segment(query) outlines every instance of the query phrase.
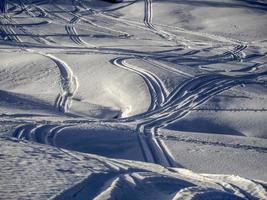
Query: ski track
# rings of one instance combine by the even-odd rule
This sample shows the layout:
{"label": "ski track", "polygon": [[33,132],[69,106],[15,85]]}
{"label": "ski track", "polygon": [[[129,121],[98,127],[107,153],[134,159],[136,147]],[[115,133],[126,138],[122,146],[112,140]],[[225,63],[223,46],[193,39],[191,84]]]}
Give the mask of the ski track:
{"label": "ski track", "polygon": [[[165,39],[176,42],[178,44],[183,44],[185,47],[190,48],[195,45],[194,42],[190,41],[186,39],[178,38],[177,35],[168,32],[160,29],[154,26],[153,22],[153,0],[144,0],[144,23],[151,31]],[[188,33],[191,34],[205,37],[219,41],[230,43],[236,45],[233,51],[227,51],[225,56],[229,55],[229,54],[236,60],[242,61],[245,54],[238,55],[240,53],[247,48],[247,44],[245,42],[241,41],[235,40],[228,38],[210,34],[198,32],[188,31],[184,29],[178,28],[180,27],[176,27],[174,28],[179,30],[184,34]]]}
{"label": "ski track", "polygon": [[[125,58],[118,58],[112,61],[112,63],[118,67],[128,70],[129,70],[141,76],[144,80],[150,92],[152,105],[150,107],[149,111],[152,111],[157,109],[162,106],[162,105],[165,101],[167,94],[167,90],[164,85],[156,75],[152,74],[152,73],[127,63]],[[154,138],[154,133],[151,132],[150,137],[148,138],[144,138],[139,134],[145,132],[138,130],[138,139],[143,153],[144,159],[148,162],[152,162],[160,164],[166,166],[171,166],[168,156],[166,154],[167,150],[163,150],[158,140]],[[162,95],[157,95],[160,94]]]}
{"label": "ski track", "polygon": [[[159,29],[154,26],[152,22],[153,18],[153,13],[152,0],[144,0],[144,24],[155,33],[165,39],[177,42],[176,39],[177,39],[175,35]],[[186,47],[187,45],[187,43],[182,41],[179,41],[180,45],[181,43],[184,44]]]}
{"label": "ski track", "polygon": [[[73,17],[70,21],[67,19],[58,14],[52,13],[45,10],[34,4],[31,4],[30,6],[38,10],[41,14],[42,15],[37,17],[47,17],[50,15],[49,14],[54,16],[62,20],[64,20],[64,22],[67,22],[65,29],[71,40],[78,45],[91,46],[83,40],[81,39],[76,30],[75,25],[76,24],[80,21],[80,18],[76,16]],[[36,40],[37,42],[42,43],[48,45],[50,45],[50,41],[47,40],[38,36],[37,37],[32,33],[27,30],[28,29],[23,28],[23,25],[17,23],[9,17],[9,20],[15,25],[22,31],[27,34],[28,34],[32,35],[32,39]],[[25,10],[31,17],[35,17],[35,16],[30,10],[22,1],[21,3],[22,11]],[[70,13],[69,11],[65,11],[72,15],[74,13]],[[31,2],[26,1],[29,3]]]}
{"label": "ski track", "polygon": [[49,54],[45,54],[39,53],[42,55],[52,60],[57,66],[60,72],[61,78],[61,86],[62,90],[61,92],[56,99],[55,104],[56,109],[61,112],[67,113],[70,107],[71,107],[72,99],[78,89],[79,85],[77,77],[74,75],[72,70],[70,66],[62,60],[58,58],[53,55]]}
{"label": "ski track", "polygon": [[[65,29],[70,38],[74,43],[79,45],[90,46],[88,43],[81,39],[79,35],[76,30],[75,25],[79,23],[80,19],[79,17],[75,16],[70,20],[69,20],[62,16],[61,15],[49,12],[36,6],[34,7],[40,9],[41,9],[44,14],[45,12],[45,16],[48,16],[48,13],[51,14],[56,17],[62,20],[68,24],[65,25]],[[68,14],[72,14],[72,12],[70,11],[64,11],[68,13]]]}
{"label": "ski track", "polygon": [[[22,27],[24,26],[21,25],[16,23],[16,21],[11,18],[7,16],[4,17],[9,21],[9,22],[13,24],[12,26],[16,27],[21,31],[27,35],[30,35],[31,38],[39,43],[47,45],[51,44],[50,43],[50,41],[49,41],[44,38],[43,38],[39,35],[37,35],[30,31]],[[20,42],[21,42],[21,40],[17,40]]]}
{"label": "ski track", "polygon": [[63,8],[60,5],[56,4],[52,4],[56,7],[64,12],[68,13],[69,14],[75,18],[79,19],[80,21],[84,21],[83,22],[93,26],[100,29],[107,31],[107,33],[115,33],[119,34],[119,36],[129,37],[130,35],[128,33],[121,31],[106,27],[99,25],[86,18],[82,15],[76,14],[75,12],[71,12]]}
{"label": "ski track", "polygon": [[75,10],[73,11],[68,12],[71,13],[75,15],[69,22],[65,27],[66,30],[70,37],[73,42],[79,45],[83,45],[88,46],[89,44],[85,42],[85,41],[81,39],[76,30],[75,25],[76,24],[80,21],[80,18],[74,14],[79,11],[79,9],[76,5],[74,1],[72,1],[73,5],[75,8]]}
{"label": "ski track", "polygon": [[21,43],[22,41],[17,35],[16,33],[11,26],[7,25],[4,24],[7,24],[7,20],[6,17],[1,17],[0,20],[0,29],[2,37],[7,39],[7,40],[16,42],[17,43]]}
{"label": "ski track", "polygon": [[148,110],[154,110],[160,107],[160,105],[164,102],[168,92],[166,87],[165,87],[163,83],[157,76],[152,73],[148,71],[129,64],[125,61],[131,58],[117,58],[111,62],[118,67],[131,71],[141,76],[144,80],[147,85],[150,92],[151,98],[152,98],[151,101],[152,104],[150,109]]}
{"label": "ski track", "polygon": [[78,34],[75,28],[75,24],[79,22],[80,19],[76,17],[75,17],[71,19],[69,23],[65,26],[65,28],[67,32],[67,33],[70,37],[73,42],[79,45],[88,45],[87,43],[82,40],[81,39]]}
{"label": "ski track", "polygon": [[[251,79],[255,79],[261,76],[265,76],[266,72],[257,74],[238,77],[232,77],[224,75],[217,75],[211,74],[198,76],[189,79],[179,86],[167,96],[167,92],[163,93],[164,84],[153,74],[135,66],[131,65],[126,62],[129,58],[117,58],[111,62],[118,67],[131,71],[141,76],[144,80],[150,92],[152,105],[147,112],[139,116],[135,116],[134,119],[138,121],[137,130],[140,135],[138,137],[145,160],[149,162],[154,162],[166,166],[175,166],[171,153],[157,135],[157,129],[164,127],[173,122],[184,117],[194,109],[208,100],[215,95],[218,94],[235,86],[250,82]],[[142,134],[146,136],[146,138],[142,138]],[[156,94],[164,94],[161,96]],[[126,121],[131,119],[129,117]]]}
{"label": "ski track", "polygon": [[17,127],[13,134],[13,137],[15,137],[19,139],[23,139],[35,142],[42,144],[45,144],[57,147],[56,140],[57,135],[65,128],[73,126],[71,125],[65,125],[45,124],[26,124],[28,125],[24,125]]}

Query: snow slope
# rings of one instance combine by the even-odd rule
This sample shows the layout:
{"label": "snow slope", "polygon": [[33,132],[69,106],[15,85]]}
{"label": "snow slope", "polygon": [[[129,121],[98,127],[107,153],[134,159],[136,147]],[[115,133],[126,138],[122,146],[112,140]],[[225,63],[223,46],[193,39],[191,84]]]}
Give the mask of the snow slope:
{"label": "snow slope", "polygon": [[266,199],[267,163],[267,124],[267,84],[267,45],[266,40],[267,4],[263,1],[242,1],[234,0],[216,1],[183,0],[171,1],[146,0],[140,1],[126,1],[118,4],[97,0],[52,0],[7,0],[8,11],[0,16],[0,199]]}
{"label": "snow slope", "polygon": [[125,199],[189,199],[193,198],[200,199],[206,199],[211,197],[214,199],[233,199],[254,198],[263,199],[266,195],[264,183],[255,181],[251,181],[237,176],[219,175],[196,174],[189,170],[174,168],[167,169],[158,165],[139,162],[132,162],[128,160],[115,160],[95,155],[78,153],[42,145],[42,146],[23,141],[12,139],[1,138],[1,157],[0,161],[2,173],[0,178],[1,182],[1,191],[6,191],[0,194],[2,199],[17,199],[18,197],[22,199]]}

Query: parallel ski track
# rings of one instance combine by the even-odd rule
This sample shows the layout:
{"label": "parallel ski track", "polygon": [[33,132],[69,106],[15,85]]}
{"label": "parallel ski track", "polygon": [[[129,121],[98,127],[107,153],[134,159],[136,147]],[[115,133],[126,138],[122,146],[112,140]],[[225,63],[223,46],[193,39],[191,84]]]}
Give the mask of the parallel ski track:
{"label": "parallel ski track", "polygon": [[[149,110],[150,111],[156,110],[163,106],[163,103],[166,101],[167,93],[168,92],[161,80],[154,74],[141,68],[129,64],[125,61],[132,58],[117,58],[111,62],[118,67],[131,71],[141,76],[144,80],[149,90],[151,97],[151,101],[152,105]],[[143,137],[143,134],[147,134],[142,129],[137,128],[138,132],[138,139],[141,150],[142,150],[145,161],[157,163],[166,166],[175,166],[170,159],[169,151],[163,147],[162,142],[155,138],[153,132],[146,137]],[[142,127],[139,124],[138,127]]]}
{"label": "parallel ski track", "polygon": [[[58,14],[52,13],[34,4],[31,4],[31,6],[38,10],[42,13],[42,17],[49,17],[49,15],[55,16],[56,17],[62,20],[67,23],[65,27],[65,29],[71,40],[75,43],[79,45],[83,45],[85,46],[89,45],[89,44],[82,40],[78,34],[75,27],[75,23],[76,25],[80,20],[81,19],[76,16],[75,16],[70,20],[69,20],[62,16]],[[21,3],[22,9],[27,10],[28,15],[30,13],[31,13],[27,6],[24,5],[23,2]],[[33,17],[33,14],[30,14],[31,17]],[[68,11],[68,14],[70,14],[70,11]],[[24,32],[26,31],[24,30],[23,30]],[[48,2],[43,2],[46,3]]]}
{"label": "parallel ski track", "polygon": [[[144,0],[144,24],[155,33],[168,40],[169,40],[180,43],[188,47],[189,47],[194,44],[190,41],[185,39],[178,39],[176,35],[160,29],[155,27],[152,21],[153,19],[153,12],[152,1],[154,0]],[[237,44],[234,49],[233,51],[227,51],[224,56],[228,56],[229,53],[235,60],[243,61],[243,57],[238,54],[240,53],[247,48],[247,44],[241,41],[231,39],[215,35],[208,34],[204,33],[189,31],[182,29],[175,27],[184,33],[188,33],[203,36],[220,41],[226,42],[228,43]]]}
{"label": "parallel ski track", "polygon": [[[141,76],[144,80],[147,85],[148,88],[151,96],[151,103],[152,103],[149,110],[155,110],[159,108],[163,103],[164,102],[167,95],[167,90],[164,86],[164,85],[157,76],[148,71],[129,64],[127,63],[125,58],[118,58],[112,61],[112,63],[118,67],[131,71]],[[139,144],[143,154],[143,156],[146,162],[151,162],[161,164],[165,166],[171,166],[171,163],[169,161],[168,156],[166,156],[166,151],[162,149],[162,145],[158,142],[158,140],[154,138],[152,134],[148,137],[143,137],[138,132],[137,139],[138,137]],[[129,59],[131,58],[126,58]]]}
{"label": "parallel ski track", "polygon": [[162,81],[155,75],[152,73],[148,71],[129,64],[125,61],[132,58],[117,58],[111,61],[111,62],[118,67],[131,71],[141,76],[147,85],[150,92],[151,98],[152,98],[151,101],[152,104],[149,110],[154,110],[160,107],[163,103],[164,102],[168,92]]}
{"label": "parallel ski track", "polygon": [[30,31],[26,29],[21,25],[19,24],[14,20],[10,17],[6,16],[5,17],[9,22],[13,24],[12,26],[16,27],[17,28],[21,31],[27,35],[29,35],[31,38],[39,43],[49,45],[50,43],[51,42],[42,37],[38,35],[37,35]]}
{"label": "parallel ski track", "polygon": [[94,47],[94,45],[88,43],[83,40],[82,40],[75,27],[75,24],[77,24],[81,21],[88,24],[100,29],[105,30],[109,33],[112,32],[120,33],[120,37],[121,35],[126,36],[128,36],[128,34],[124,32],[119,31],[106,27],[104,27],[92,22],[91,20],[84,18],[82,14],[79,14],[79,9],[76,4],[74,4],[72,5],[76,8],[75,9],[74,11],[67,10],[63,8],[60,5],[56,4],[52,4],[56,7],[62,11],[72,16],[72,18],[73,19],[69,20],[61,15],[59,14],[53,13],[44,9],[42,10],[46,13],[48,13],[45,15],[50,15],[56,17],[61,20],[63,20],[63,23],[68,23],[65,25],[65,29],[68,35],[73,42],[79,45],[86,46],[90,46]]}
{"label": "parallel ski track", "polygon": [[165,104],[159,113],[155,113],[153,116],[149,116],[148,120],[144,119],[144,121],[138,124],[138,128],[139,132],[147,136],[148,137],[147,142],[148,146],[150,146],[151,153],[152,153],[155,161],[160,164],[166,166],[175,166],[175,162],[173,160],[171,155],[166,147],[164,147],[164,143],[157,136],[157,129],[164,127],[173,122],[187,115],[194,108],[200,105],[205,102],[213,96],[233,87],[236,85],[241,84],[240,82],[229,79],[230,80],[213,81],[206,86],[206,88],[199,87],[194,91],[190,91],[195,93],[187,95],[181,98],[175,98]]}
{"label": "parallel ski track", "polygon": [[62,90],[60,94],[58,96],[55,102],[55,105],[58,111],[60,111],[66,113],[70,107],[71,106],[72,98],[75,94],[79,86],[78,80],[76,76],[74,75],[72,70],[70,66],[62,60],[58,58],[53,55],[49,54],[40,54],[50,59],[57,65],[60,72],[61,78],[61,86]]}
{"label": "parallel ski track", "polygon": [[88,46],[89,44],[85,42],[85,41],[81,39],[76,30],[75,25],[76,23],[77,25],[80,20],[81,20],[80,17],[76,16],[76,14],[75,13],[79,11],[79,9],[76,4],[75,2],[77,1],[72,1],[72,3],[75,8],[75,10],[73,11],[68,12],[71,13],[75,15],[69,22],[65,27],[66,30],[70,37],[73,42],[79,45],[83,45]]}
{"label": "parallel ski track", "polygon": [[14,131],[13,136],[19,139],[23,139],[36,142],[41,144],[45,144],[57,147],[56,140],[58,134],[65,128],[73,126],[74,125],[63,125],[43,124],[27,124],[25,125],[24,125],[17,127],[18,128]]}
{"label": "parallel ski track", "polygon": [[[87,43],[80,38],[75,28],[74,24],[78,23],[81,19],[82,15],[76,13],[78,9],[76,3],[72,3],[76,10],[72,11],[66,10],[65,9],[59,7],[59,8],[64,10],[61,11],[67,12],[72,15],[73,15],[73,17],[70,21],[67,19],[57,14],[52,14],[67,22],[67,24],[65,28],[68,34],[72,41],[74,41],[76,44],[81,45],[87,46]],[[216,62],[219,60],[222,62],[232,60],[243,60],[241,59],[239,54],[241,54],[240,52],[246,48],[246,45],[238,45],[234,50],[227,51],[225,54],[221,55],[216,55],[212,57],[208,57],[203,61]],[[155,28],[152,23],[152,1],[150,0],[145,4],[149,6],[146,6],[146,10],[149,10],[145,13],[151,13],[146,15],[148,15],[148,16],[144,18],[144,21],[148,23],[150,28],[154,27],[155,30]],[[35,36],[32,38],[36,40],[39,42],[49,44],[47,43],[51,42],[43,38],[39,38]],[[45,9],[39,8],[41,9],[46,13],[45,16],[49,15],[48,14],[48,11],[43,10]],[[91,25],[99,26],[94,23],[92,24],[91,22]],[[104,16],[108,17],[106,13],[102,16]],[[114,18],[110,17],[114,20],[118,20],[113,17]],[[90,10],[94,11],[94,10],[86,8],[88,9],[86,10]],[[193,51],[193,53],[197,53],[197,51]],[[183,56],[187,56],[190,54],[186,54]],[[39,7],[34,5],[31,5],[36,7],[40,8]],[[240,50],[239,46],[243,49]],[[86,23],[89,23],[88,19]],[[171,34],[174,36],[176,35]]]}
{"label": "parallel ski track", "polygon": [[6,17],[1,17],[0,20],[0,31],[2,32],[1,34],[8,39],[8,40],[13,41],[17,43],[21,43],[22,41],[20,37],[18,37],[16,33],[11,26],[7,25],[5,25],[7,20]]}
{"label": "parallel ski track", "polygon": [[74,17],[74,19],[73,17],[65,27],[65,29],[71,40],[75,43],[79,45],[87,45],[87,43],[82,40],[79,36],[77,32],[75,27],[74,27],[76,23],[78,23],[80,19],[76,17]]}
{"label": "parallel ski track", "polygon": [[19,3],[21,8],[21,11],[25,11],[25,13],[32,17],[37,17],[33,14],[35,13],[32,13],[28,6],[26,6],[22,0],[18,0]]}
{"label": "parallel ski track", "polygon": [[[155,27],[152,22],[152,17],[153,19],[152,13],[153,9],[152,8],[152,0],[145,0],[145,13],[144,22],[149,29],[154,31],[158,33],[165,38],[172,38],[178,37],[175,35],[161,30]],[[109,15],[109,14],[104,11],[99,11],[84,7],[81,2],[75,2],[77,1],[73,2],[73,6],[75,7],[75,11],[79,10],[78,6],[76,4],[87,10],[89,10],[105,17],[111,18],[114,20],[123,22],[124,20],[126,24],[126,22],[129,21],[127,24],[132,26],[137,23],[129,20],[123,19],[119,19]],[[53,4],[57,7],[63,11],[68,13],[74,16],[74,18],[80,18],[79,20],[85,21],[85,22],[100,28],[108,29],[110,31],[114,31],[118,32],[117,30],[109,29],[110,28],[100,26],[87,19],[84,18],[81,14],[82,12],[79,13],[73,12],[66,10],[57,4]],[[193,32],[190,34],[197,34],[203,36],[203,35],[210,38],[219,40],[220,41],[236,43],[237,42],[240,44],[243,42],[239,41],[234,41],[232,39],[219,36],[205,33]],[[75,27],[71,28],[71,22],[68,21],[69,25],[66,25],[66,30],[68,29],[73,29],[68,34],[72,37],[77,37],[75,38],[77,39],[71,39],[76,43],[80,44],[81,43],[85,43],[83,40],[76,38],[80,36],[78,35],[77,34],[77,30],[76,32]],[[34,5],[37,4],[47,3],[50,1],[45,1],[41,2],[34,2],[35,4],[30,5],[32,6],[36,9],[42,10],[44,14],[44,16],[48,16],[48,12],[38,6]],[[124,35],[128,35],[129,36],[127,33],[118,31]],[[186,32],[188,30],[181,29],[181,31],[185,31]],[[22,3],[23,8],[27,7]],[[140,22],[139,28],[142,28]],[[181,28],[175,27],[176,29],[180,29]],[[72,19],[72,20],[76,21],[76,19]],[[227,52],[231,54],[231,51]],[[234,58],[237,55],[233,55]],[[131,4],[136,2],[134,1],[135,2],[131,2]],[[246,46],[245,44],[242,46]],[[241,56],[237,56],[238,58]]]}
{"label": "parallel ski track", "polygon": [[185,116],[194,109],[208,100],[213,96],[240,84],[248,83],[252,80],[261,76],[266,76],[266,72],[256,74],[237,77],[225,76],[227,75],[213,74],[201,75],[196,77],[190,78],[180,85],[167,96],[166,92],[161,96],[157,94],[164,91],[164,85],[156,75],[149,72],[136,66],[131,65],[126,62],[129,58],[117,58],[111,62],[118,67],[131,71],[141,76],[144,80],[150,92],[152,104],[149,110],[141,115],[127,118],[121,120],[129,121],[133,120],[138,122],[137,129],[139,133],[139,141],[141,148],[145,153],[144,158],[149,162],[154,162],[166,166],[175,166],[175,162],[173,161],[172,156],[162,141],[157,136],[157,130]]}
{"label": "parallel ski track", "polygon": [[80,13],[70,12],[70,11],[63,8],[60,5],[56,4],[52,4],[56,7],[64,12],[65,12],[73,16],[74,17],[78,18],[79,20],[84,22],[85,23],[89,24],[93,26],[107,31],[107,33],[115,33],[119,34],[119,36],[129,37],[130,35],[128,33],[121,31],[106,27],[99,25],[86,18],[82,15],[78,14]]}
{"label": "parallel ski track", "polygon": [[[152,22],[153,16],[152,0],[144,0],[144,20],[143,20],[145,25],[155,33],[162,37],[162,38],[166,38],[165,39],[177,42],[176,37],[175,35],[159,29],[154,26]],[[178,42],[180,42],[186,46],[188,45],[187,43],[180,41]],[[188,43],[190,42],[188,41],[187,41]]]}
{"label": "parallel ski track", "polygon": [[155,60],[150,59],[148,58],[144,58],[143,61],[144,61],[151,65],[152,63],[152,65],[162,69],[169,72],[174,73],[180,76],[183,75],[181,76],[190,77],[194,77],[191,74],[184,72],[176,68],[171,67],[167,65],[165,65]]}
{"label": "parallel ski track", "polygon": [[[56,14],[53,13],[53,15],[67,22],[66,26],[65,24],[65,29],[71,40],[75,43],[79,45],[83,45],[85,46],[89,45],[89,44],[85,42],[85,41],[81,39],[76,30],[75,26],[80,20],[81,19],[75,16],[70,20],[69,20],[65,18],[60,15]],[[44,11],[46,10],[40,8],[37,6],[34,7],[37,9],[43,10],[41,11],[46,14],[44,15],[47,16],[48,16],[48,11]],[[69,15],[71,11],[68,11],[68,13]],[[49,14],[51,14],[50,12]]]}

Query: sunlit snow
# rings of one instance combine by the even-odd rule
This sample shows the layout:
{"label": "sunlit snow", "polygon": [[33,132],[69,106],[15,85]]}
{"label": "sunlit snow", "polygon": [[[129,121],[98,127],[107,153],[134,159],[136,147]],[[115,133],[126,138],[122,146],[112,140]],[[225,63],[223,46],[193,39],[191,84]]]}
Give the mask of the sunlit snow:
{"label": "sunlit snow", "polygon": [[136,200],[169,199],[267,199],[267,27],[267,2],[259,0],[205,0],[126,0],[122,1],[96,0],[7,0],[0,3],[0,199],[93,199],[97,200],[110,199]]}

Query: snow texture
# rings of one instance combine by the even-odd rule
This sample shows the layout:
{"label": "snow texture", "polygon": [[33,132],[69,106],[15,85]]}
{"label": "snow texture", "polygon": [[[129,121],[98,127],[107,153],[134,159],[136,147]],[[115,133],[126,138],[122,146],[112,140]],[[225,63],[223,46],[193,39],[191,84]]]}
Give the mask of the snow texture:
{"label": "snow texture", "polygon": [[7,0],[0,3],[0,199],[93,199],[97,200],[110,199],[182,199],[267,199],[267,51],[267,5],[265,1],[213,0],[202,1],[198,0],[149,0],[117,1],[85,0]]}

